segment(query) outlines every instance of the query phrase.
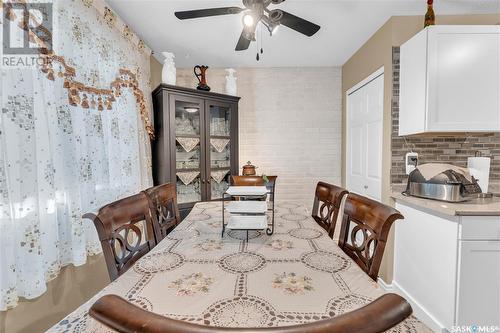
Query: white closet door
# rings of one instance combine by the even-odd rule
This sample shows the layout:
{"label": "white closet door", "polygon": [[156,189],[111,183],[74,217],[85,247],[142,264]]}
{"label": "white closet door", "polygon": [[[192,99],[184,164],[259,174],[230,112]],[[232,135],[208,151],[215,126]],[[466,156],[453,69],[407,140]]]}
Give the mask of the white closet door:
{"label": "white closet door", "polygon": [[347,186],[349,191],[370,197],[377,200],[381,200],[382,151],[383,107],[384,77],[382,73],[378,76],[367,79],[365,84],[361,83],[360,87],[348,94],[347,99],[347,162],[346,164]]}

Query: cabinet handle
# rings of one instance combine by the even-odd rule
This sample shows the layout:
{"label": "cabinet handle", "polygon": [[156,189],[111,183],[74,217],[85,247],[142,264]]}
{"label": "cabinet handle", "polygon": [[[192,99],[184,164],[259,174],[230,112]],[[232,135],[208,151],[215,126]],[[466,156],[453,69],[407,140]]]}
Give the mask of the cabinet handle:
{"label": "cabinet handle", "polygon": [[368,186],[366,185],[365,184],[364,189],[368,189]]}
{"label": "cabinet handle", "polygon": [[205,183],[205,179],[202,179],[202,183],[204,184]]}
{"label": "cabinet handle", "polygon": [[211,184],[211,180],[210,179],[206,181],[208,182],[206,183]]}

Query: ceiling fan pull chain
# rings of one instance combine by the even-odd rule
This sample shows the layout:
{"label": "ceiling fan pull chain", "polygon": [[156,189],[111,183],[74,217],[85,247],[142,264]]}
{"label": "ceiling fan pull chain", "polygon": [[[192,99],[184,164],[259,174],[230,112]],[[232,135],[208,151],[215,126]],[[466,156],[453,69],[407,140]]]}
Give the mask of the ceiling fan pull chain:
{"label": "ceiling fan pull chain", "polygon": [[260,24],[258,27],[257,25],[256,37],[256,51],[257,49],[256,56],[256,60],[259,61],[260,61],[259,48],[259,35],[261,35],[261,29]]}
{"label": "ceiling fan pull chain", "polygon": [[263,43],[262,28],[260,31],[260,36],[261,44],[260,53],[263,54]]}

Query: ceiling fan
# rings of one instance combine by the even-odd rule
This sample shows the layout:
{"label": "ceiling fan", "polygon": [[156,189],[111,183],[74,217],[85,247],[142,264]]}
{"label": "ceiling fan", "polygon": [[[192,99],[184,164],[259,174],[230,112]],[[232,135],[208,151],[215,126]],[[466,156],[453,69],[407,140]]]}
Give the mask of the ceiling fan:
{"label": "ceiling fan", "polygon": [[243,4],[245,8],[233,7],[225,7],[183,11],[175,12],[175,16],[181,20],[205,17],[244,13],[243,18],[243,30],[237,43],[235,50],[239,51],[248,49],[251,41],[255,41],[255,32],[259,22],[263,24],[268,30],[271,35],[276,32],[277,28],[281,25],[283,25],[309,37],[313,36],[320,28],[320,26],[311,22],[279,9],[268,9],[269,4],[278,5],[286,0],[243,0]]}

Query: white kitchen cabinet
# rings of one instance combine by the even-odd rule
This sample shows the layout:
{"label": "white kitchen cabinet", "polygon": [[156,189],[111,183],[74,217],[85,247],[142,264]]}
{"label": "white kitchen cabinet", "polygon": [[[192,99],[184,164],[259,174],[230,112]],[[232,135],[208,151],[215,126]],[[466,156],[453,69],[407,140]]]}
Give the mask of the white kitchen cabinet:
{"label": "white kitchen cabinet", "polygon": [[457,292],[457,326],[468,326],[472,323],[482,326],[496,326],[500,327],[500,241],[459,241],[460,247],[459,282]]}
{"label": "white kitchen cabinet", "polygon": [[398,201],[395,206],[406,218],[395,226],[394,288],[411,302],[415,315],[436,331],[444,329],[451,331],[454,326],[500,326],[500,216],[453,216],[439,213]]}
{"label": "white kitchen cabinet", "polygon": [[500,131],[500,26],[441,26],[427,27],[402,45],[400,51],[400,91],[399,136],[428,133],[465,132],[493,132]]}

